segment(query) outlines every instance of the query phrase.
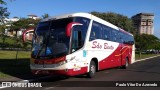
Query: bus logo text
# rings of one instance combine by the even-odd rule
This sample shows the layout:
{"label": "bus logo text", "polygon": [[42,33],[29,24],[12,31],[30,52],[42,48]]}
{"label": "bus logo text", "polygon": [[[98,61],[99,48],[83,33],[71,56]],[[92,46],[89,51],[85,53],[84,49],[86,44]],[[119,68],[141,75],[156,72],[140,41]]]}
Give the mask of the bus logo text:
{"label": "bus logo text", "polygon": [[104,43],[103,45],[99,43],[96,41],[95,40],[92,44],[92,48],[103,49],[109,49],[113,50],[115,48],[111,45],[110,47],[108,44],[109,43]]}

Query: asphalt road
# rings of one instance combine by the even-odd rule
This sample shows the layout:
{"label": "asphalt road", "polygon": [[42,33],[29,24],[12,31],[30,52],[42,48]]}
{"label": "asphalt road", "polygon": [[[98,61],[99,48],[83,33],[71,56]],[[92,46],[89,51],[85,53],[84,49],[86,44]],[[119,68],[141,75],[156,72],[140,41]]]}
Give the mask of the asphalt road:
{"label": "asphalt road", "polygon": [[[108,90],[116,90],[114,89],[123,90],[127,90],[129,89],[134,90],[138,89],[139,90],[153,90],[157,89],[158,90],[160,89],[160,57],[157,57],[155,58],[139,62],[137,62],[131,65],[126,69],[121,69],[117,68],[109,69],[97,72],[95,77],[91,79],[88,78],[84,75],[73,77],[66,78],[66,77],[58,76],[50,77],[39,79],[36,80],[36,82],[30,82],[33,83],[41,83],[42,87],[43,88],[6,88],[3,90]],[[151,85],[151,84],[156,86],[157,84],[159,87],[146,87],[143,85]],[[127,87],[128,84],[133,85],[133,87]],[[136,86],[140,85],[139,86],[139,87]],[[130,84],[131,83],[133,84]]]}

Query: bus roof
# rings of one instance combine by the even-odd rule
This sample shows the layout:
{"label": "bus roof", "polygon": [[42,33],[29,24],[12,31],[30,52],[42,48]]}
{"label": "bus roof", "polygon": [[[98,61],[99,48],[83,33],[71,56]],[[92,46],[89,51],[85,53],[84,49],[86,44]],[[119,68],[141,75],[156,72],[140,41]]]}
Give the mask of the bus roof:
{"label": "bus roof", "polygon": [[41,22],[43,22],[51,20],[64,18],[73,17],[84,17],[95,21],[110,27],[114,29],[123,31],[131,35],[133,35],[127,32],[122,29],[121,29],[118,27],[100,18],[88,13],[84,13],[78,12],[80,13],[74,13],[66,14],[55,16],[54,16],[41,20]]}
{"label": "bus roof", "polygon": [[47,21],[50,20],[58,19],[72,17],[85,17],[86,18],[95,20],[95,21],[103,24],[111,27],[118,30],[118,27],[110,23],[95,16],[91,14],[87,13],[72,13],[70,14],[65,14],[51,17],[41,20],[41,22]]}

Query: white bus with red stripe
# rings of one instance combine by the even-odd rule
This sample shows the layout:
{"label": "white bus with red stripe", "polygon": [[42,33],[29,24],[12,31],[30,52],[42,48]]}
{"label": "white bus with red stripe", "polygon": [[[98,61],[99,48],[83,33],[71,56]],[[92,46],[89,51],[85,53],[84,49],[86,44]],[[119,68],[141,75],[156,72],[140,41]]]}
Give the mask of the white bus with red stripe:
{"label": "white bus with red stripe", "polygon": [[57,74],[62,75],[73,76],[82,74],[86,74],[90,77],[93,77],[96,71],[115,67],[121,67],[126,68],[129,64],[134,63],[135,60],[134,41],[133,35],[121,29],[116,26],[97,17],[93,15],[86,13],[72,13],[74,14],[69,14],[52,17],[45,19],[41,20],[36,28],[34,32],[34,35],[32,43],[32,51],[30,63],[30,67],[32,71],[33,74]]}

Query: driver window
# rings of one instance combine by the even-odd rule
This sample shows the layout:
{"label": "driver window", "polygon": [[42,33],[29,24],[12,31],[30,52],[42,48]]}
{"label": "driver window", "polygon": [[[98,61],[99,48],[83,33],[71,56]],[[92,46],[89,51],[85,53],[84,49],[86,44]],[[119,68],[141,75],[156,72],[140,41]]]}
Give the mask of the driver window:
{"label": "driver window", "polygon": [[72,51],[70,52],[75,52],[76,51],[82,47],[82,32],[80,30],[82,29],[80,27],[82,26],[76,26],[73,28],[72,37],[72,46],[71,44],[72,50],[71,48]]}

